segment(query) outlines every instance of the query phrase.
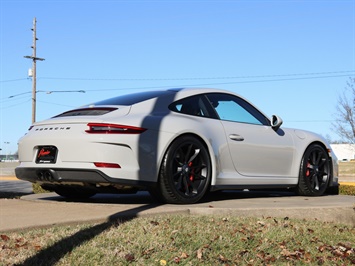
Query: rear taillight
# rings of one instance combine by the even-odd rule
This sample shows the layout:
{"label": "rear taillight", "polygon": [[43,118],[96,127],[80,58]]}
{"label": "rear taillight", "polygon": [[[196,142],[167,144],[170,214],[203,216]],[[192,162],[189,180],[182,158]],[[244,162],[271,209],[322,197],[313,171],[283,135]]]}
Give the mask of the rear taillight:
{"label": "rear taillight", "polygon": [[138,134],[143,133],[146,129],[144,128],[131,126],[123,125],[112,124],[100,123],[89,123],[86,125],[90,128],[84,132],[86,132],[92,134]]}

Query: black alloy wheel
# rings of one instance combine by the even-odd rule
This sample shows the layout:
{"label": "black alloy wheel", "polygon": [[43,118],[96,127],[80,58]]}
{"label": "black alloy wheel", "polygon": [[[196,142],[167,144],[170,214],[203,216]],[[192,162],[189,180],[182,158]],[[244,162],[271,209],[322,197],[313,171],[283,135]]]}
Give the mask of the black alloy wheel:
{"label": "black alloy wheel", "polygon": [[324,194],[328,187],[331,174],[331,163],[327,151],[323,147],[318,144],[312,144],[306,151],[303,157],[300,168],[299,179],[298,187],[297,187],[299,195],[310,196],[319,196]]}
{"label": "black alloy wheel", "polygon": [[185,204],[191,204],[199,201],[204,196],[210,185],[211,179],[211,163],[208,151],[204,144],[198,139],[192,136],[183,136],[174,141],[169,148],[165,155],[160,171],[158,186],[158,190],[161,197],[166,203]]}

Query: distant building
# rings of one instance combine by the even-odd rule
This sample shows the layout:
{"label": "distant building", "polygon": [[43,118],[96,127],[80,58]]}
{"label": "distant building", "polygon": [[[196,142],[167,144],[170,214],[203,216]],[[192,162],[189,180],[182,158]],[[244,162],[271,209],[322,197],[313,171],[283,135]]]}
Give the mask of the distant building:
{"label": "distant building", "polygon": [[355,160],[355,144],[331,144],[331,147],[333,151],[337,157],[339,161],[346,161]]}
{"label": "distant building", "polygon": [[8,161],[17,161],[18,159],[18,155],[4,155],[0,154],[0,162],[3,161],[1,162]]}

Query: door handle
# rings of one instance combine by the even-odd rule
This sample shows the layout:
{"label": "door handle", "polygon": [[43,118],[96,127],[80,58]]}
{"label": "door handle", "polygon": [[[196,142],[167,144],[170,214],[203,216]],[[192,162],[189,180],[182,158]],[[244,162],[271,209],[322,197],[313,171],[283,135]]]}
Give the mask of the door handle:
{"label": "door handle", "polygon": [[229,137],[231,140],[238,141],[242,141],[245,139],[243,137],[237,134],[230,134]]}

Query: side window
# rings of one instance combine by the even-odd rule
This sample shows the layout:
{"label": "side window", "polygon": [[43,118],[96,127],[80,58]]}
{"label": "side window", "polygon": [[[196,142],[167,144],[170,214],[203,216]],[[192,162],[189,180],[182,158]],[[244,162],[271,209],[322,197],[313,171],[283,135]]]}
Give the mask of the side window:
{"label": "side window", "polygon": [[209,117],[209,113],[206,108],[205,104],[200,95],[197,95],[180,100],[169,105],[169,109],[173,111],[185,114],[196,116]]}
{"label": "side window", "polygon": [[233,95],[217,93],[207,94],[207,97],[221,120],[231,121],[235,122],[252,124],[261,125],[269,125],[268,120],[263,114],[250,104],[244,100],[240,98]]}

